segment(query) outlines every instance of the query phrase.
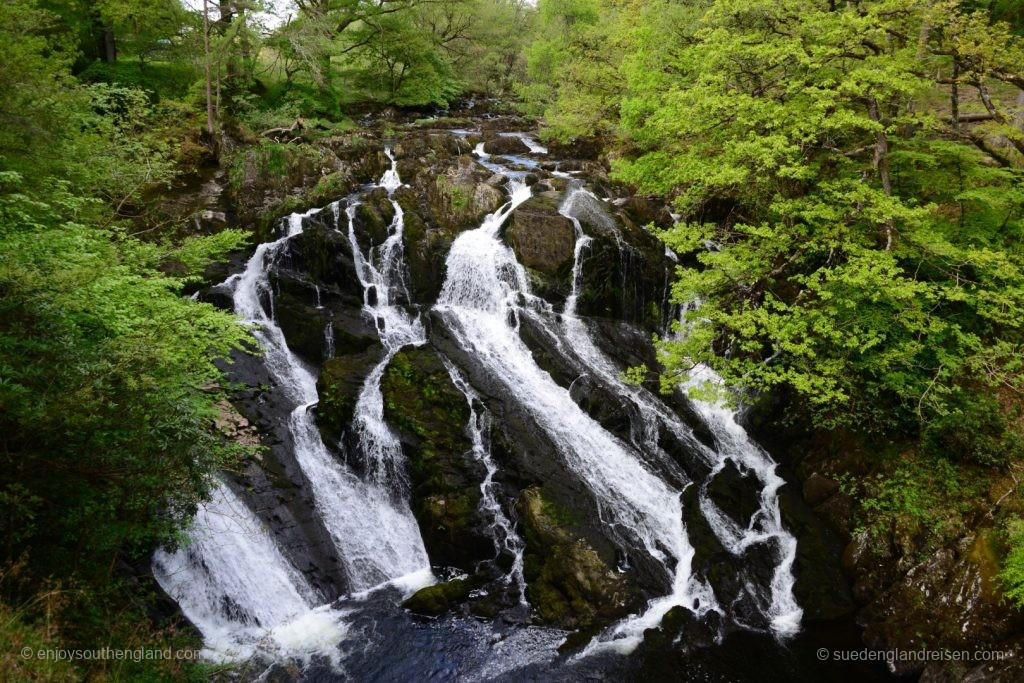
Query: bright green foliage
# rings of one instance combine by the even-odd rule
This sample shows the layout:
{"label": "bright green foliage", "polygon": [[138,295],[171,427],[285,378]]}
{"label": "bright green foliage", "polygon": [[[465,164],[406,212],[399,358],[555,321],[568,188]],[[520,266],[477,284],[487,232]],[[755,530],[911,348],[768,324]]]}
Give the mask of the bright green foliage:
{"label": "bright green foliage", "polygon": [[1017,519],[1008,525],[1008,545],[1010,549],[1002,565],[1000,576],[1006,589],[1005,594],[1016,606],[1024,608],[1024,520]]}
{"label": "bright green foliage", "polygon": [[532,17],[532,10],[524,0],[446,0],[440,3],[415,0],[381,3],[361,3],[348,0],[315,0],[299,2],[300,14],[269,37],[267,54],[279,59],[288,85],[301,93],[304,83],[312,83],[320,92],[335,92],[339,102],[367,100],[399,105],[447,104],[465,90],[501,93],[509,88],[519,73],[521,51],[527,37],[524,30]]}
{"label": "bright green foliage", "polygon": [[357,54],[360,60],[353,66],[356,85],[375,98],[397,105],[431,103],[443,105],[457,96],[461,88],[451,64],[432,35],[419,24],[418,10],[382,15],[362,22],[350,31],[348,38],[362,46]]}
{"label": "bright green foliage", "polygon": [[[174,180],[173,152],[165,132],[175,103],[154,104],[148,92],[110,83],[83,84],[70,75],[73,33],[61,32],[57,16],[43,12],[32,0],[16,0],[0,11],[2,101],[0,139],[0,435],[0,502],[5,512],[0,523],[0,576],[21,565],[17,580],[4,583],[0,612],[57,583],[64,591],[60,645],[94,647],[109,642],[148,643],[132,600],[140,597],[119,584],[127,567],[145,561],[157,544],[173,540],[179,527],[207,491],[210,474],[242,454],[213,428],[221,374],[213,362],[245,342],[248,332],[230,315],[182,296],[182,288],[213,260],[244,244],[248,235],[234,230],[172,242],[149,230],[146,242],[128,235],[139,227],[120,218],[147,194]],[[122,676],[159,676],[146,665],[121,667]],[[30,617],[23,626],[3,633],[11,639],[31,636]]]}
{"label": "bright green foliage", "polygon": [[241,343],[246,332],[230,316],[180,296],[183,280],[162,275],[159,268],[167,263],[183,264],[193,272],[222,250],[237,247],[241,236],[229,233],[212,238],[195,238],[180,246],[145,244],[77,221],[91,202],[70,194],[56,181],[46,202],[19,193],[19,176],[6,172],[0,179],[0,291],[4,292],[0,313],[0,429],[5,434],[2,453],[5,484],[1,490],[10,514],[3,519],[4,557],[10,561],[28,550],[36,567],[97,580],[106,579],[121,552],[128,559],[170,536],[191,505],[206,491],[206,475],[232,453],[211,428],[213,394],[208,392],[221,376],[211,361]]}
{"label": "bright green foliage", "polygon": [[527,53],[527,82],[519,89],[529,113],[545,116],[546,136],[550,138],[567,139],[577,133],[598,134],[607,131],[618,107],[617,98],[621,91],[620,77],[616,70],[622,47],[616,43],[617,20],[628,21],[628,14],[619,15],[614,6],[608,8],[608,15],[602,17],[598,0],[542,0],[538,3],[537,34]]}
{"label": "bright green foliage", "polygon": [[[603,120],[617,132],[620,149],[612,168],[620,179],[671,198],[682,219],[663,239],[692,265],[680,269],[673,300],[690,304],[683,335],[662,342],[666,387],[685,380],[693,362],[706,362],[740,391],[785,387],[820,425],[912,430],[937,418],[953,424],[979,393],[1019,390],[1024,323],[1024,272],[1019,244],[1024,196],[1019,180],[1021,134],[1013,117],[1024,46],[1004,28],[958,11],[957,4],[907,0],[834,3],[797,0],[716,0],[690,3],[644,2],[628,15],[614,2],[602,7],[601,16],[616,21],[623,54],[616,72],[621,78],[617,114]],[[588,134],[594,127],[571,124],[579,100],[570,86],[552,98],[555,122],[570,120],[570,134]],[[948,90],[953,56],[961,85],[958,121],[951,121]]]}

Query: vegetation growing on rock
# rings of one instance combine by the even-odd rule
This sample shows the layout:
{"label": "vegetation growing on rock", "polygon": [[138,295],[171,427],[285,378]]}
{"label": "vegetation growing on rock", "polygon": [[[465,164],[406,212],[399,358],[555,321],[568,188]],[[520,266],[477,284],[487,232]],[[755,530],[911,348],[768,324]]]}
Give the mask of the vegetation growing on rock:
{"label": "vegetation growing on rock", "polygon": [[626,614],[636,606],[638,597],[624,575],[617,573],[604,562],[590,545],[571,531],[571,514],[546,500],[540,488],[529,488],[521,493],[519,503],[526,543],[525,570],[528,597],[540,617],[547,622],[567,629],[578,630],[606,624]]}

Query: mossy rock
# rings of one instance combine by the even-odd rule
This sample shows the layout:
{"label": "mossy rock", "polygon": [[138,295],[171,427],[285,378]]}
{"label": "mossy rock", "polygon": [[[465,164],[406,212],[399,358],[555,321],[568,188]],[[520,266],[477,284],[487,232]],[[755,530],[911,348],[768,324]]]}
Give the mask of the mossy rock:
{"label": "mossy rock", "polygon": [[365,237],[369,244],[362,243],[361,248],[365,251],[369,245],[378,245],[384,242],[388,236],[388,229],[395,215],[394,207],[391,203],[386,190],[382,188],[376,188],[367,195],[358,205],[355,212],[355,225],[357,235]]}
{"label": "mossy rock", "polygon": [[378,342],[359,353],[333,357],[324,362],[317,384],[317,388],[320,399],[317,408],[317,423],[328,442],[335,443],[352,422],[354,409],[361,388],[366,377],[385,355],[383,349]]}
{"label": "mossy rock", "polygon": [[595,550],[572,530],[573,514],[546,499],[538,487],[523,490],[519,502],[526,544],[524,559],[524,574],[527,581],[527,597],[541,619],[550,624],[569,629],[590,629],[610,623],[630,613],[640,604],[640,597],[624,575],[617,573],[603,561]]}
{"label": "mossy rock", "polygon": [[280,292],[275,298],[274,303],[277,322],[288,341],[289,348],[307,362],[316,365],[324,355],[324,332],[325,322],[321,313],[298,296],[286,290]]}
{"label": "mossy rock", "polygon": [[382,390],[386,420],[398,433],[408,460],[412,491],[412,509],[419,522],[429,555],[434,563],[467,568],[493,555],[493,546],[489,539],[476,530],[480,525],[478,510],[480,498],[479,486],[485,475],[485,469],[472,457],[472,443],[466,431],[470,413],[465,397],[452,383],[447,370],[434,350],[428,346],[403,349],[393,357],[382,378]]}
{"label": "mossy rock", "polygon": [[456,605],[467,600],[474,587],[474,582],[469,579],[454,579],[449,581],[422,588],[404,602],[403,607],[414,613],[426,616],[436,617],[446,612]]}
{"label": "mossy rock", "polygon": [[506,231],[506,239],[523,265],[550,277],[562,276],[570,270],[573,262],[576,237],[574,226],[570,220],[558,213],[558,203],[550,198],[537,196],[529,199],[516,208]]}

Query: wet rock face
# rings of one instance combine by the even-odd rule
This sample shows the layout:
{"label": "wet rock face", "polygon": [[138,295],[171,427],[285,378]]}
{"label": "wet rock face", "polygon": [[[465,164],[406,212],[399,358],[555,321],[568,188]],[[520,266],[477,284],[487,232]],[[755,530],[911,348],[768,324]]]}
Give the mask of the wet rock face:
{"label": "wet rock face", "polygon": [[618,228],[615,232],[603,231],[594,233],[594,239],[584,255],[583,279],[577,310],[584,315],[625,320],[639,324],[651,330],[659,330],[665,323],[664,306],[669,294],[671,264],[664,255],[664,246],[652,235],[631,221],[621,212],[616,213]]}
{"label": "wet rock face", "polygon": [[626,616],[641,604],[638,593],[624,575],[616,572],[604,562],[586,541],[571,531],[571,512],[560,508],[546,499],[538,487],[523,491],[518,501],[526,541],[525,568],[528,598],[542,620],[560,627],[571,629],[585,629]]}
{"label": "wet rock face", "polygon": [[352,423],[356,401],[367,376],[384,357],[384,348],[377,342],[361,352],[339,355],[324,362],[317,384],[319,402],[316,407],[317,423],[326,444],[337,444]]}
{"label": "wet rock face", "polygon": [[273,534],[283,552],[326,600],[332,600],[347,590],[347,578],[329,536],[321,521],[309,496],[309,484],[295,460],[286,424],[292,405],[279,389],[259,357],[235,351],[230,372],[233,381],[245,385],[231,394],[231,402],[248,422],[257,428],[263,449],[256,458],[247,459],[237,471],[227,475],[235,484],[232,488],[249,503],[250,507]]}
{"label": "wet rock face", "polygon": [[575,243],[575,232],[571,221],[558,213],[557,203],[545,197],[531,197],[513,212],[505,234],[507,241],[516,253],[519,260],[526,268],[535,270],[547,276],[554,277],[565,276],[572,266]]}
{"label": "wet rock face", "polygon": [[385,419],[399,434],[404,452],[408,459],[412,493],[412,509],[419,523],[431,563],[471,571],[478,562],[493,558],[493,544],[482,528],[485,523],[479,516],[480,491],[479,485],[486,473],[482,464],[472,457],[472,444],[466,430],[470,412],[463,394],[453,385],[446,369],[433,348],[423,346],[402,350],[392,358],[383,376],[381,387],[384,398]]}
{"label": "wet rock face", "polygon": [[[863,628],[866,645],[880,649],[913,650],[933,647],[940,642],[944,648],[968,650],[999,649],[999,644],[1024,626],[1024,615],[1004,602],[998,579],[999,565],[990,530],[982,530],[977,535],[967,537],[954,549],[941,549],[910,569],[906,575],[866,606],[857,617]],[[921,672],[926,662],[895,661],[895,672],[902,675]]]}

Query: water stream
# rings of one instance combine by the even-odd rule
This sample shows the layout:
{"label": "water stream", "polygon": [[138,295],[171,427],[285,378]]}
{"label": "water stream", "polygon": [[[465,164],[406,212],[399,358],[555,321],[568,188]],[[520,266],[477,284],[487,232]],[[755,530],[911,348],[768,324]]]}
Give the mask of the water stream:
{"label": "water stream", "polygon": [[[212,499],[199,507],[181,548],[155,554],[152,565],[158,581],[202,632],[210,658],[316,661],[318,675],[334,680],[352,665],[364,679],[395,678],[397,670],[441,681],[454,676],[516,680],[516,671],[532,671],[541,679],[564,635],[551,629],[444,618],[424,627],[396,606],[400,598],[436,581],[410,502],[408,468],[398,436],[386,421],[381,380],[393,356],[405,347],[430,344],[429,331],[409,290],[405,251],[405,215],[396,195],[402,186],[395,156],[388,146],[389,167],[374,187],[325,208],[348,243],[363,295],[361,313],[373,324],[383,350],[359,389],[349,433],[336,448],[325,446],[311,410],[318,402],[316,372],[292,352],[275,317],[271,273],[318,209],[288,216],[279,238],[258,246],[243,271],[228,279],[236,313],[252,330],[263,351],[262,361],[288,405],[287,440],[316,514],[339,559],[346,595],[328,606],[253,511],[227,484],[217,481]],[[730,609],[694,564],[695,552],[687,527],[683,491],[696,492],[700,513],[725,550],[738,557],[755,544],[771,547],[775,563],[770,586],[747,585],[776,637],[797,634],[803,613],[793,596],[796,539],[783,527],[777,490],[783,484],[769,455],[749,438],[730,409],[696,400],[689,403],[715,443],[701,443],[687,423],[656,394],[622,380],[622,366],[600,348],[592,322],[577,313],[589,252],[598,236],[614,239],[621,251],[628,248],[606,206],[578,180],[559,173],[569,184],[559,210],[576,230],[570,292],[560,310],[532,292],[527,273],[501,235],[505,224],[518,206],[531,197],[522,168],[538,168],[537,159],[488,155],[480,142],[475,151],[480,165],[507,178],[508,202],[452,242],[432,322],[442,326],[467,359],[528,416],[556,448],[550,455],[592,497],[602,530],[626,558],[642,556],[660,577],[661,591],[638,612],[605,629],[574,659],[563,659],[563,667],[582,671],[634,650],[672,607],[682,606],[700,619],[712,613],[731,619]],[[442,354],[444,368],[469,407],[470,457],[483,466],[479,510],[498,557],[509,558],[503,582],[524,615],[530,610],[524,570],[524,548],[512,506],[501,489],[502,465],[490,451],[493,416],[463,368]],[[537,361],[519,333],[524,318],[554,340],[565,360],[630,405],[631,434],[618,437],[589,415]],[[716,506],[707,484],[730,463],[759,482],[758,508],[747,526],[740,525]],[[360,245],[358,202],[373,188],[383,188],[394,212],[383,243]],[[678,441],[708,476],[694,482],[661,446],[666,433]],[[323,328],[324,361],[336,355],[333,317]],[[692,382],[721,382],[708,367],[697,366]],[[548,151],[524,133],[508,133],[520,138],[534,156]],[[320,286],[315,286],[315,310],[330,308]],[[389,669],[380,658],[407,662]]]}

